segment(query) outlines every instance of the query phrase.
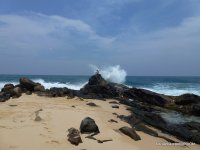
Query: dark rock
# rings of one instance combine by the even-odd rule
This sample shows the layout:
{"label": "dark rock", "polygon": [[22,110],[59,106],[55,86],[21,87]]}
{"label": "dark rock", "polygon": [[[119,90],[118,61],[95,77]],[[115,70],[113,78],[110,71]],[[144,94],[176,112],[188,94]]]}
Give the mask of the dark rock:
{"label": "dark rock", "polygon": [[94,136],[90,135],[89,135],[84,138],[95,140],[97,140]]}
{"label": "dark rock", "polygon": [[6,97],[11,97],[16,98],[14,97],[18,97],[20,96],[16,95],[16,91],[15,93],[14,88],[15,88],[13,84],[6,84],[5,84],[3,89],[2,87],[2,92],[4,92],[4,97],[6,94]]}
{"label": "dark rock", "polygon": [[139,123],[134,126],[136,130],[137,131],[141,131],[152,136],[157,137],[158,137],[158,133],[155,131],[149,128],[145,125],[143,123]]}
{"label": "dark rock", "polygon": [[167,142],[174,143],[179,143],[167,137],[163,136],[161,136],[159,135],[158,137],[163,139],[167,141]]}
{"label": "dark rock", "polygon": [[112,124],[112,122],[117,123],[119,122],[113,119],[111,119],[107,122],[111,122]]}
{"label": "dark rock", "polygon": [[113,105],[112,108],[116,108],[119,109],[119,106],[117,105]]}
{"label": "dark rock", "polygon": [[15,107],[19,105],[12,104],[8,105],[11,107]]}
{"label": "dark rock", "polygon": [[118,116],[118,114],[116,113],[111,113],[114,115]]}
{"label": "dark rock", "polygon": [[192,106],[192,111],[190,112],[194,115],[200,116],[200,103],[198,104],[196,104]]}
{"label": "dark rock", "polygon": [[16,97],[20,97],[22,94],[22,89],[19,87],[15,87],[13,90],[15,94]]}
{"label": "dark rock", "polygon": [[182,95],[181,95],[175,98],[175,103],[178,105],[186,105],[190,104],[197,103],[199,102],[200,104],[200,97],[196,95],[192,94],[184,94]]}
{"label": "dark rock", "polygon": [[22,87],[23,88],[27,89],[29,91],[34,91],[34,88],[37,84],[29,79],[27,78],[20,78],[20,81],[19,79],[20,84]]}
{"label": "dark rock", "polygon": [[47,96],[47,95],[45,91],[43,92],[34,92],[39,96]]}
{"label": "dark rock", "polygon": [[121,115],[119,115],[116,117],[121,119],[121,120],[126,122],[130,124],[133,129],[137,123],[138,124],[142,122],[140,118],[139,120],[134,114],[131,115],[127,116]]}
{"label": "dark rock", "polygon": [[119,129],[122,133],[123,133],[136,141],[141,140],[140,136],[137,134],[133,128],[127,127],[126,126]]}
{"label": "dark rock", "polygon": [[5,84],[1,91],[7,93],[11,93],[9,92],[13,91],[14,87],[14,85],[12,84]]}
{"label": "dark rock", "polygon": [[72,144],[76,145],[76,146],[80,144],[81,142],[82,144],[82,140],[80,134],[78,130],[74,128],[71,128],[67,131],[69,132],[67,136],[68,136],[68,141]]}
{"label": "dark rock", "polygon": [[82,94],[81,97],[88,98],[93,98],[91,99],[98,98],[113,98],[121,96],[121,94],[125,88],[125,86],[118,84],[109,82],[104,79],[103,78],[100,74],[96,74],[90,77],[88,84],[86,84],[82,89],[81,87],[80,93]]}
{"label": "dark rock", "polygon": [[125,90],[123,96],[128,98],[135,99],[139,101],[154,105],[160,106],[164,106],[171,103],[172,101],[172,99],[164,95],[159,94],[148,90],[142,89],[130,88],[132,89]]}
{"label": "dark rock", "polygon": [[10,94],[7,94],[3,92],[0,92],[0,102],[4,102],[10,99]]}
{"label": "dark rock", "polygon": [[67,96],[71,98],[74,98],[72,97],[76,96],[77,92],[76,90],[72,90],[67,88],[59,88],[53,87],[55,88],[49,88],[51,89],[47,91],[47,96],[50,97],[63,97]]}
{"label": "dark rock", "polygon": [[89,103],[86,104],[86,105],[94,107],[98,107],[99,106],[92,102]]}
{"label": "dark rock", "polygon": [[97,73],[97,74],[94,75],[89,78],[89,80],[88,85],[92,85],[90,86],[95,85],[102,85],[103,86],[107,84],[108,83],[101,75]]}
{"label": "dark rock", "polygon": [[27,95],[31,95],[33,93],[31,91],[27,91],[26,94]]}
{"label": "dark rock", "polygon": [[89,117],[86,117],[86,118],[82,120],[80,127],[80,132],[83,133],[88,133],[86,134],[95,133],[99,133],[100,132],[98,127],[93,119]]}
{"label": "dark rock", "polygon": [[34,87],[34,91],[37,92],[44,92],[45,90],[44,86],[43,86],[39,84],[35,86]]}
{"label": "dark rock", "polygon": [[98,139],[97,142],[99,143],[103,143],[111,141],[114,141],[111,139],[102,140]]}
{"label": "dark rock", "polygon": [[[198,128],[198,126],[196,122],[194,126],[194,123],[188,124],[187,123],[183,124],[174,124],[169,122],[165,120],[157,113],[156,114],[156,109],[154,107],[150,107],[147,105],[142,105],[136,104],[136,101],[135,101],[131,103],[127,103],[129,104],[133,107],[132,110],[133,114],[137,116],[137,118],[139,118],[144,122],[163,131],[164,132],[166,132],[175,136],[179,139],[185,141],[191,142],[200,143],[199,138],[200,134],[199,136],[200,131],[196,129]],[[134,124],[133,126],[135,126]],[[135,104],[132,104],[133,103]],[[140,128],[141,130],[141,127]]]}
{"label": "dark rock", "polygon": [[116,101],[111,101],[108,103],[113,104],[120,104]]}

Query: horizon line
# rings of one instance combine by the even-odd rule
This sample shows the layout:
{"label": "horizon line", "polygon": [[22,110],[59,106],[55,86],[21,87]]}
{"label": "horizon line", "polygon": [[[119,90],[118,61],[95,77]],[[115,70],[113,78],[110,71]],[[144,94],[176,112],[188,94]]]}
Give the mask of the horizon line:
{"label": "horizon line", "polygon": [[[76,74],[1,74],[0,72],[0,76],[5,75],[6,77],[6,75],[10,76],[14,75],[21,76],[91,76],[95,74],[81,74],[83,75],[79,74],[80,75]],[[141,77],[200,77],[200,75],[128,75],[126,76]]]}

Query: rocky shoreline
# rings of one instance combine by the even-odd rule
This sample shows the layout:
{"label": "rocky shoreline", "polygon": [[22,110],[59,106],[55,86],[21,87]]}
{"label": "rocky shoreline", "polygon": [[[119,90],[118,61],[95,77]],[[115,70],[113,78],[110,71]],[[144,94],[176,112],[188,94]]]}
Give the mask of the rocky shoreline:
{"label": "rocky shoreline", "polygon": [[[189,122],[177,124],[175,124],[164,119],[158,112],[167,112],[172,110],[182,114],[186,114],[189,116],[200,116],[200,97],[196,95],[192,94],[186,94],[179,96],[169,96],[160,94],[150,91],[142,89],[132,88],[127,87],[123,85],[109,82],[103,79],[100,74],[96,74],[91,76],[88,82],[82,89],[78,90],[74,90],[66,88],[57,88],[45,89],[44,86],[39,83],[36,83],[26,78],[20,78],[18,85],[6,84],[2,89],[0,93],[0,102],[4,102],[12,98],[18,98],[24,93],[28,95],[34,93],[39,96],[56,97],[64,97],[66,96],[71,98],[76,97],[87,99],[96,99],[105,100],[109,98],[115,99],[118,101],[113,104],[117,106],[120,103],[127,105],[131,115],[127,116],[118,115],[118,117],[124,121],[128,122],[132,128],[122,127],[120,131],[134,139],[138,140],[140,139],[137,135],[136,131],[141,131],[148,134],[152,136],[159,137],[157,132],[148,128],[149,125],[159,129],[164,132],[174,136],[183,141],[192,142],[200,144],[200,123],[196,121]],[[73,140],[73,136],[77,138],[79,133],[76,129],[69,129],[69,139]],[[177,142],[164,137],[160,137],[170,142]],[[78,142],[82,141],[78,138]]]}

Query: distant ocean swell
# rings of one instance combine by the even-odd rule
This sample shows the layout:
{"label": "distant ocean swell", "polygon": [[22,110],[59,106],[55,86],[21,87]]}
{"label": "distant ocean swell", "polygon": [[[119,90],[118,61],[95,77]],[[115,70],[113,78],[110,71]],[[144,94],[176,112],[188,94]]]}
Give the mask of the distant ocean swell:
{"label": "distant ocean swell", "polygon": [[190,93],[198,95],[200,95],[200,87],[198,86],[187,86],[180,88],[179,88],[175,86],[168,85],[165,83],[161,84],[156,84],[151,87],[140,86],[137,88],[142,88],[153,91],[158,93],[167,95],[178,96],[186,93]]}
{"label": "distant ocean swell", "polygon": [[[100,68],[94,65],[90,65],[91,68],[93,72],[99,71],[102,76],[107,80],[113,82],[127,85],[129,87],[133,87],[146,89],[162,94],[176,96],[187,93],[192,93],[198,95],[200,95],[200,77],[179,77],[173,76],[175,77],[155,76],[127,76],[127,72],[118,65],[112,66],[108,66],[104,68]],[[35,82],[41,83],[47,89],[49,89],[53,87],[66,87],[71,89],[78,90],[80,89],[87,83],[90,76],[72,76],[50,75],[0,75],[0,88],[1,88],[7,83],[11,83],[15,85],[19,83],[19,78],[24,77],[24,76],[34,81]]]}
{"label": "distant ocean swell", "polygon": [[[186,93],[192,93],[198,95],[200,95],[200,84],[190,83],[191,84],[185,83],[165,83],[167,82],[161,83],[157,83],[156,81],[152,81],[152,83],[149,83],[145,85],[146,84],[141,81],[139,79],[137,83],[127,82],[124,83],[130,87],[134,87],[146,89],[159,93],[163,94],[177,96]],[[46,81],[45,79],[39,78],[35,79],[29,78],[36,82],[40,83],[45,86],[46,89],[50,89],[52,87],[66,87],[71,89],[78,90],[84,86],[87,82],[89,80],[83,80],[80,82],[73,82],[69,80],[69,81],[58,82],[52,81]],[[8,83],[11,83],[15,85],[19,83],[17,79],[13,81],[0,81],[0,89],[3,88],[4,85]],[[129,82],[133,77],[126,77],[129,78]],[[136,80],[135,78],[134,80]],[[138,83],[139,82],[141,83]]]}
{"label": "distant ocean swell", "polygon": [[[71,89],[78,90],[84,86],[87,82],[73,83],[68,82],[64,83],[63,81],[63,83],[57,82],[50,82],[46,81],[43,79],[30,79],[37,83],[39,83],[43,85],[46,89],[51,89],[49,88],[56,87],[61,88],[66,87]],[[9,82],[4,82],[4,81],[2,82],[1,80],[0,85],[0,89],[3,88],[4,85],[8,83],[9,83],[16,85],[20,83],[18,82],[13,81]]]}

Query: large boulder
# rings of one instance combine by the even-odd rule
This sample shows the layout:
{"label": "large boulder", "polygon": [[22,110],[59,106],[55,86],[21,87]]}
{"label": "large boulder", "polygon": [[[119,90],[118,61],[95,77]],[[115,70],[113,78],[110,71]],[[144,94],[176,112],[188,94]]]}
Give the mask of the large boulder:
{"label": "large boulder", "polygon": [[23,89],[24,88],[29,91],[34,91],[34,88],[37,84],[31,80],[27,78],[20,78],[19,83],[20,81],[20,85]]}
{"label": "large boulder", "polygon": [[99,133],[100,132],[98,127],[93,119],[89,117],[86,117],[86,118],[82,120],[80,127],[80,132],[83,133],[89,134],[92,133]]}
{"label": "large boulder", "polygon": [[118,84],[109,82],[104,79],[101,75],[102,74],[97,73],[96,74],[90,77],[88,84],[86,84],[82,89],[81,87],[80,93],[84,94],[80,96],[88,98],[114,98],[119,97],[125,88],[127,88],[128,87]]}
{"label": "large boulder", "polygon": [[108,82],[100,75],[102,74],[97,73],[96,74],[90,77],[89,80],[88,85],[102,85],[102,86],[107,84]]}
{"label": "large boulder", "polygon": [[82,143],[82,138],[81,140],[80,134],[78,130],[74,128],[71,128],[67,131],[69,132],[67,136],[68,136],[68,140],[71,144],[78,145],[80,144],[78,143]]}
{"label": "large boulder", "polygon": [[20,97],[22,94],[22,89],[19,87],[15,87],[13,90],[15,94],[14,96],[16,97]]}
{"label": "large boulder", "polygon": [[8,83],[10,84],[5,84],[1,91],[6,93],[10,93],[12,90],[13,92],[14,86],[15,85]]}
{"label": "large boulder", "polygon": [[128,136],[136,141],[141,140],[140,136],[139,136],[133,128],[127,127],[126,126],[119,129],[123,134],[124,134]]}
{"label": "large boulder", "polygon": [[62,97],[67,96],[72,97],[76,96],[77,91],[76,90],[72,90],[65,87],[66,88],[60,88],[52,87],[54,88],[50,88],[50,90],[47,90],[46,93],[48,97]]}
{"label": "large boulder", "polygon": [[4,102],[10,99],[10,94],[7,94],[3,92],[0,92],[0,102]]}
{"label": "large boulder", "polygon": [[185,94],[181,95],[175,98],[175,104],[180,105],[187,105],[191,104],[200,103],[200,97],[194,94]]}
{"label": "large boulder", "polygon": [[[185,141],[194,142],[199,144],[200,142],[200,123],[194,122],[187,124],[189,123],[183,123],[177,124],[169,121],[163,118],[159,112],[163,109],[157,109],[157,107],[148,105],[149,104],[141,104],[136,101],[133,102],[130,102],[124,103],[130,106],[131,106],[130,111],[132,111],[133,118],[135,118],[135,116],[141,120],[141,121],[146,123],[147,124],[157,128],[163,131],[163,132],[167,132],[175,136],[179,139]],[[128,123],[137,129],[138,127],[136,123],[135,125],[135,120],[132,120],[130,121],[132,122],[128,121]],[[139,130],[141,130],[142,129],[140,125]],[[165,113],[167,113],[167,110],[165,110]],[[154,134],[153,132],[150,134]]]}
{"label": "large boulder", "polygon": [[192,114],[195,115],[200,116],[200,103],[198,104],[196,104],[192,106]]}
{"label": "large boulder", "polygon": [[38,83],[35,87],[34,85],[34,91],[37,92],[44,92],[45,91],[45,87],[43,85],[39,84]]}
{"label": "large boulder", "polygon": [[20,97],[21,95],[21,91],[19,87],[16,87],[12,84],[6,84],[5,84],[3,89],[2,87],[2,91],[4,94],[4,98],[5,96],[7,100],[8,97]]}
{"label": "large boulder", "polygon": [[164,95],[159,94],[148,90],[143,89],[131,88],[132,89],[125,90],[123,96],[128,98],[137,100],[143,102],[154,105],[160,106],[164,106],[171,103],[172,101],[172,99]]}

